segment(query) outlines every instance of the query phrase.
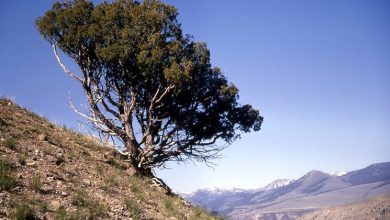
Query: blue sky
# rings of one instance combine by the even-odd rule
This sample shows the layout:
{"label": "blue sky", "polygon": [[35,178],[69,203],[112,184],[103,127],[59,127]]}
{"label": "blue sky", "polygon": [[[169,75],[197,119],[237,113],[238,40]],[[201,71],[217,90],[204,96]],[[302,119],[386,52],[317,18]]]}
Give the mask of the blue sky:
{"label": "blue sky", "polygon": [[[181,165],[169,164],[170,169],[156,171],[175,190],[188,192],[198,188],[215,186],[222,187],[257,188],[277,178],[297,178],[314,169],[329,172],[354,170],[376,162],[390,161],[390,2],[385,0],[369,1],[350,0],[310,1],[249,0],[245,1],[209,0],[186,1],[170,0],[165,1],[179,8],[179,18],[185,33],[193,35],[195,40],[207,42],[211,55],[213,65],[219,66],[233,83],[240,89],[241,103],[249,103],[258,108],[265,118],[262,131],[256,133],[246,134],[224,151],[222,159],[214,161],[217,165],[212,169],[202,164],[189,162]],[[53,55],[49,44],[41,38],[33,25],[35,19],[49,9],[54,1],[14,1],[0,1],[0,95],[13,97],[18,103],[61,124],[76,128],[79,118],[67,105],[67,95],[70,88],[77,103],[83,103],[82,91],[74,81],[61,71]],[[67,60],[67,64],[77,72],[77,67]]]}

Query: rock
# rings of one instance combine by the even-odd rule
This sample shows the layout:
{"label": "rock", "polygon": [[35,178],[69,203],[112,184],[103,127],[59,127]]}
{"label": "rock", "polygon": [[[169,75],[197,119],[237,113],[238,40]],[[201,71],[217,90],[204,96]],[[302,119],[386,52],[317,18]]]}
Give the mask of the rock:
{"label": "rock", "polygon": [[56,156],[56,165],[61,165],[61,164],[66,162],[65,158],[63,154],[64,153],[57,153]]}
{"label": "rock", "polygon": [[114,155],[113,151],[108,151],[104,153],[103,156],[105,159],[110,158],[114,156],[113,153]]}
{"label": "rock", "polygon": [[47,136],[44,134],[39,134],[38,136],[38,140],[43,141],[47,141]]}
{"label": "rock", "polygon": [[126,174],[127,172],[130,176],[134,176],[136,174],[136,170],[132,167],[130,167],[126,170]]}
{"label": "rock", "polygon": [[58,201],[54,200],[49,203],[49,207],[50,209],[55,211],[59,209],[60,205],[60,203]]}
{"label": "rock", "polygon": [[61,196],[64,197],[68,197],[68,193],[66,192],[61,192]]}
{"label": "rock", "polygon": [[53,157],[55,156],[50,155],[46,155],[45,158],[46,161],[50,163],[56,163],[57,162],[57,158]]}
{"label": "rock", "polygon": [[36,162],[32,160],[26,160],[26,164],[25,162],[26,166],[36,167],[34,166],[36,166]]}
{"label": "rock", "polygon": [[20,173],[19,172],[16,176],[16,179],[23,179],[23,175]]}
{"label": "rock", "polygon": [[54,191],[52,187],[48,185],[44,185],[46,186],[42,186],[40,189],[41,192],[45,194],[48,194],[53,192]]}
{"label": "rock", "polygon": [[86,179],[84,179],[83,182],[84,185],[87,186],[91,186],[91,181]]}

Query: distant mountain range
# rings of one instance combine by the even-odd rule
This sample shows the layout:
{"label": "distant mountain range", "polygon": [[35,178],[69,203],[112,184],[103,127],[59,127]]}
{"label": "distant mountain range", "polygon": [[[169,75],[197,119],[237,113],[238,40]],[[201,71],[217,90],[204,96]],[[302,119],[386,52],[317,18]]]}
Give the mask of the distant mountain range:
{"label": "distant mountain range", "polygon": [[236,189],[231,190],[215,189],[202,189],[190,194],[182,195],[185,199],[192,203],[206,208],[225,216],[230,219],[282,219],[286,220],[291,219],[295,219],[306,213],[322,208],[346,204],[359,201],[376,196],[390,194],[390,162],[374,164],[362,169],[350,172],[340,172],[333,174],[329,174],[319,171],[311,171],[302,177],[296,180],[284,179],[276,180],[262,188],[250,190]]}

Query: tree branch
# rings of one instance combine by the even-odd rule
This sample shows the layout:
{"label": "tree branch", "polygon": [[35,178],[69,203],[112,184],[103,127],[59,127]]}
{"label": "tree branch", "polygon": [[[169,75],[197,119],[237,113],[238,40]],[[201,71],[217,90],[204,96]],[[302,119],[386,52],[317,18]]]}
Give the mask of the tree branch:
{"label": "tree branch", "polygon": [[52,44],[54,54],[59,64],[64,71],[66,73],[81,83],[83,83],[83,80],[71,71],[68,69],[66,67],[62,62],[58,54],[57,50],[57,46],[54,44]]}

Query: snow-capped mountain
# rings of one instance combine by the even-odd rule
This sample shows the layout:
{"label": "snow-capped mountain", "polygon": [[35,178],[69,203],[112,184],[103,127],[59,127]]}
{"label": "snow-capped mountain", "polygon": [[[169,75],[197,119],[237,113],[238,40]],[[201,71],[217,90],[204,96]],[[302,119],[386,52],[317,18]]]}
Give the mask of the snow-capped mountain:
{"label": "snow-capped mountain", "polygon": [[228,194],[235,193],[243,192],[247,191],[251,191],[253,190],[248,190],[237,188],[223,188],[216,187],[212,187],[208,188],[205,188],[199,189],[191,193],[186,193],[188,194],[182,193],[183,198],[192,197],[198,194],[206,194],[213,197],[222,195],[228,193]]}
{"label": "snow-capped mountain", "polygon": [[349,173],[345,171],[338,171],[334,173],[330,173],[331,176],[337,176],[337,177],[346,175],[347,174]]}
{"label": "snow-capped mountain", "polygon": [[226,188],[212,187],[199,189],[191,193],[181,193],[181,195],[185,198],[190,198],[200,194],[206,194],[211,197],[213,197],[220,196],[225,194],[244,193],[253,193],[257,192],[270,190],[278,188],[289,184],[293,182],[295,180],[291,179],[277,179],[261,188],[255,189],[251,189],[231,188]]}
{"label": "snow-capped mountain", "polygon": [[[183,198],[192,203],[212,210],[216,210],[225,212],[229,212],[231,207],[235,207],[232,204],[240,203],[245,201],[249,198],[253,197],[256,193],[260,193],[279,188],[287,185],[295,181],[291,179],[278,179],[263,187],[256,189],[251,189],[229,188],[219,188],[215,187],[199,189],[189,194],[180,194]],[[222,208],[220,204],[224,204]]]}
{"label": "snow-capped mountain", "polygon": [[258,191],[266,191],[278,188],[289,184],[293,182],[295,180],[291,179],[278,179],[274,181],[259,189],[261,190]]}
{"label": "snow-capped mountain", "polygon": [[326,207],[360,201],[367,198],[382,195],[390,194],[390,162],[385,162],[371,165],[365,168],[359,170],[348,172],[338,172],[331,174],[314,170],[309,172],[297,180],[283,179],[276,180],[261,188],[254,190],[232,189],[220,189],[216,188],[199,190],[185,197],[186,200],[192,203],[209,209],[227,217],[229,219],[295,219],[307,212]]}

